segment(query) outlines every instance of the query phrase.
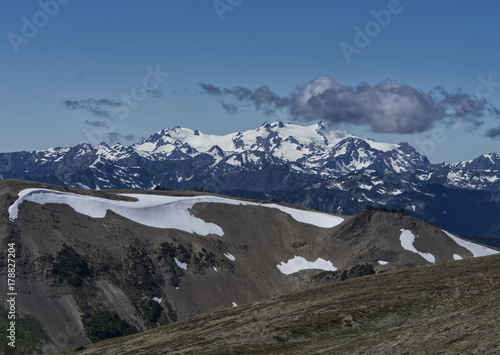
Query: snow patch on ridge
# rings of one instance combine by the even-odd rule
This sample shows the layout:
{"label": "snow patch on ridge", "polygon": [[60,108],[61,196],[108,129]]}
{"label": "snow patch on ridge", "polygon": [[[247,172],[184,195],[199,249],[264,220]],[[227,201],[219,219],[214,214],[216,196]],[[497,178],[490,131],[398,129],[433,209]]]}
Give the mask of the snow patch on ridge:
{"label": "snow patch on ridge", "polygon": [[319,258],[314,262],[308,261],[304,258],[299,256],[294,256],[294,258],[290,259],[286,262],[282,261],[280,264],[276,265],[283,274],[288,275],[304,270],[311,269],[317,269],[327,271],[336,271],[337,269],[331,262],[323,259]]}
{"label": "snow patch on ridge", "polygon": [[323,213],[296,209],[275,204],[260,204],[220,197],[210,196],[184,197],[143,194],[122,194],[120,195],[137,199],[137,201],[119,201],[96,197],[44,189],[25,189],[18,194],[19,198],[9,207],[9,217],[12,221],[17,219],[19,205],[25,200],[41,204],[53,203],[60,204],[67,204],[77,212],[93,218],[104,218],[108,209],[132,221],[152,227],[177,229],[205,236],[211,234],[223,236],[224,232],[220,226],[203,220],[194,216],[189,210],[197,203],[221,203],[233,205],[258,206],[277,209],[288,214],[298,222],[314,225],[323,228],[331,228],[341,223],[343,218]]}
{"label": "snow patch on ridge", "polygon": [[215,224],[207,222],[191,214],[189,210],[196,202],[209,202],[204,200],[153,195],[126,194],[123,196],[137,197],[139,201],[119,201],[96,197],[43,189],[27,189],[19,192],[19,198],[9,209],[9,219],[14,220],[18,217],[18,206],[25,200],[41,204],[53,203],[60,204],[67,204],[77,212],[93,218],[104,218],[108,209],[130,220],[150,227],[179,229],[191,233],[195,233],[205,236],[211,234],[222,236],[224,235],[222,228]]}
{"label": "snow patch on ridge", "polygon": [[473,257],[480,257],[492,255],[497,254],[499,254],[500,252],[493,249],[482,246],[459,238],[444,230],[442,230],[442,231],[455,241],[457,244],[469,250],[473,255]]}
{"label": "snow patch on ridge", "polygon": [[402,231],[400,238],[401,244],[404,249],[420,255],[426,260],[431,263],[435,263],[435,258],[432,254],[428,253],[419,252],[413,245],[414,242],[417,236],[413,234],[410,230],[400,229],[401,233]]}

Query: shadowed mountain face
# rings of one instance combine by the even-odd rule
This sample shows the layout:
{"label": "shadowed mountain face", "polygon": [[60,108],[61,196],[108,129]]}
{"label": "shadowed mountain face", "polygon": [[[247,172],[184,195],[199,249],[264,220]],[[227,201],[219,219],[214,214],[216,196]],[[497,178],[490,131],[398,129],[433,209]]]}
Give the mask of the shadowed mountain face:
{"label": "shadowed mountain face", "polygon": [[[0,235],[3,245],[15,242],[18,292],[17,307],[21,312],[23,331],[32,335],[23,346],[41,349],[48,352],[124,335],[189,318],[198,314],[229,308],[331,282],[417,265],[464,259],[497,252],[465,241],[446,233],[437,226],[410,216],[367,209],[356,216],[337,216],[260,201],[247,201],[191,192],[141,192],[78,190],[13,180],[0,182],[0,204],[2,208]],[[6,270],[1,270],[4,280]]]}

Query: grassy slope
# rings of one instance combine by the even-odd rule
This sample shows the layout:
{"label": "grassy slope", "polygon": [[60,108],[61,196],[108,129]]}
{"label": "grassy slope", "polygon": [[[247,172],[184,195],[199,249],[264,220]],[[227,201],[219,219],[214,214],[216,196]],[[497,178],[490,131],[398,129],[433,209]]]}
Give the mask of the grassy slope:
{"label": "grassy slope", "polygon": [[295,354],[462,354],[467,353],[500,354],[500,256],[487,257],[413,268],[346,281],[206,315],[131,336],[109,340],[88,346],[85,350],[64,352],[64,354],[210,354],[263,354],[272,353]]}

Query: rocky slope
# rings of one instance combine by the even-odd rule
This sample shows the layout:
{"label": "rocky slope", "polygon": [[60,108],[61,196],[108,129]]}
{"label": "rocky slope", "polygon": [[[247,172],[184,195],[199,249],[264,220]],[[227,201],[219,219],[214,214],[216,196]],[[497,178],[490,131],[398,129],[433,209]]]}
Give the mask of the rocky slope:
{"label": "rocky slope", "polygon": [[354,354],[498,354],[500,350],[500,339],[498,335],[498,319],[500,315],[500,256],[492,256],[483,258],[458,261],[436,265],[410,268],[400,271],[365,277],[324,286],[227,310],[220,311],[134,335],[100,342],[79,351],[66,351],[62,354],[100,354],[104,355],[145,353],[158,354]]}
{"label": "rocky slope", "polygon": [[[494,250],[471,244],[445,232],[435,225],[403,214],[366,210],[355,216],[336,216],[263,201],[236,200],[204,193],[161,191],[110,191],[80,190],[14,180],[0,181],[0,236],[3,245],[15,242],[18,296],[17,301],[21,328],[19,333],[30,337],[19,342],[28,354],[37,349],[47,352],[82,345],[108,338],[129,334],[186,319],[198,314],[229,308],[331,282],[423,264],[443,262],[496,253]],[[7,255],[1,254],[0,259],[4,266]],[[4,267],[0,276],[6,279]],[[4,339],[0,346],[7,349]]]}

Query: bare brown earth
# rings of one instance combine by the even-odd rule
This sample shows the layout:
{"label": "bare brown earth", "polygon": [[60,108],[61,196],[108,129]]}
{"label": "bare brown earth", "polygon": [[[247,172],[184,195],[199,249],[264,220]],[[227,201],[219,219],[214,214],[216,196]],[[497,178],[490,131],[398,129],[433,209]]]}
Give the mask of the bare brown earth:
{"label": "bare brown earth", "polygon": [[79,351],[66,351],[62,354],[274,354],[500,354],[500,256],[495,256],[451,262],[436,265],[413,267],[403,270],[344,281],[231,309],[195,317],[181,322],[123,338],[112,339],[91,345]]}
{"label": "bare brown earth", "polygon": [[[26,201],[21,204],[17,221],[9,221],[7,209],[17,198],[17,192],[30,187],[48,188],[112,199],[126,199],[115,194],[119,191],[92,191],[71,189],[21,181],[0,181],[0,237],[2,247],[12,242],[16,243],[18,299],[20,335],[18,353],[50,352],[71,347],[84,346],[102,339],[129,334],[184,320],[200,314],[231,308],[233,301],[239,305],[235,312],[245,309],[242,305],[306,289],[322,284],[428,263],[420,255],[402,249],[399,239],[401,227],[420,235],[414,245],[420,251],[434,254],[438,263],[453,260],[453,254],[460,254],[464,259],[472,257],[472,253],[458,245],[433,224],[407,216],[376,211],[365,211],[355,216],[343,216],[346,220],[336,228],[326,229],[298,222],[282,211],[256,206],[236,206],[212,203],[197,203],[192,210],[193,215],[223,227],[225,236],[202,236],[177,230],[152,228],[128,220],[110,211],[100,220],[77,213],[67,205],[53,204],[41,205]],[[289,275],[283,275],[275,265],[292,258],[297,255],[313,261],[319,258],[329,260],[338,268],[338,272],[324,272],[320,270],[308,270]],[[344,316],[356,329],[359,315],[350,313]],[[146,192],[148,193],[198,195],[194,192]],[[189,265],[187,271],[177,267],[174,258]],[[273,324],[280,319],[275,311],[266,319]],[[215,333],[205,341],[195,342],[192,347],[214,341]],[[288,319],[286,309],[282,308],[284,326],[295,318]],[[0,351],[7,351],[6,340],[1,337]],[[285,341],[274,339],[279,344],[286,343],[291,335],[284,332]],[[236,256],[234,263],[223,255],[228,252]],[[231,320],[224,323],[231,328],[241,323]],[[387,266],[378,265],[377,260],[389,261]],[[1,268],[0,277],[4,281],[6,269]],[[151,301],[153,297],[162,298],[161,304]],[[6,317],[1,316],[0,326],[4,328]],[[313,324],[312,333],[323,331]],[[6,255],[2,253],[0,263],[4,266]],[[251,345],[246,351],[260,352]],[[303,338],[293,337],[292,345]],[[0,297],[4,305],[5,292],[1,292]],[[253,334],[250,328],[241,334]],[[391,291],[381,286],[384,294]],[[359,294],[367,294],[362,286]],[[176,340],[181,347],[185,340]],[[264,332],[267,328],[261,324],[260,329]],[[344,283],[334,286],[342,289]],[[351,314],[356,321],[349,321]]]}

